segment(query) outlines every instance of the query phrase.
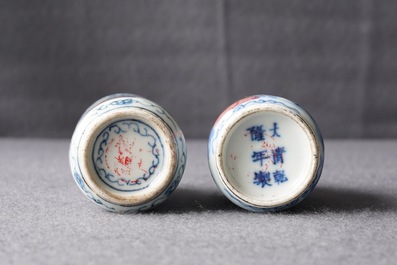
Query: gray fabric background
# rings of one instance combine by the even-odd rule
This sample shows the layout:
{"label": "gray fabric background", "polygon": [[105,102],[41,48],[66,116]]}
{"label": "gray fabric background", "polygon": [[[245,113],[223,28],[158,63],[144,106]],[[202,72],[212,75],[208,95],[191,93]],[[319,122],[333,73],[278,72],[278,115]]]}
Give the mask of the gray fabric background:
{"label": "gray fabric background", "polygon": [[[305,1],[213,0],[49,1],[0,1],[0,221],[0,264],[278,264],[394,264],[397,259],[397,140],[329,140],[329,138],[397,138],[397,0],[327,0]],[[188,139],[188,164],[180,185],[165,203],[148,212],[137,214],[116,214],[100,209],[81,194],[69,171],[67,155],[70,137],[79,117],[88,106],[100,97],[117,92],[136,93],[159,103],[175,117]],[[223,109],[242,97],[259,93],[279,95],[293,100],[308,110],[317,121],[326,139],[326,157],[324,170],[318,186],[306,200],[292,209],[274,214],[254,214],[236,207],[218,191],[209,174],[206,158],[206,141],[190,138],[207,138],[212,124]]]}
{"label": "gray fabric background", "polygon": [[259,93],[279,95],[295,101],[312,113],[326,137],[397,137],[397,1],[389,0],[246,1],[228,0],[105,1],[49,1],[0,1],[0,136],[51,137],[70,137],[78,118],[89,105],[100,97],[117,92],[132,92],[156,101],[174,115],[188,138],[206,138],[215,119],[224,108],[241,97]]}
{"label": "gray fabric background", "polygon": [[306,200],[292,209],[274,214],[254,214],[234,206],[216,187],[211,178],[207,165],[205,140],[188,141],[188,163],[181,183],[168,200],[151,211],[138,214],[116,214],[103,210],[89,200],[80,192],[69,171],[67,156],[69,140],[32,140],[0,139],[0,165],[2,181],[0,188],[0,264],[98,264],[139,264],[152,265],[169,264],[175,265],[184,264],[266,264],[277,265],[304,264],[395,265],[397,258],[397,162],[397,141],[368,141],[338,140],[326,141],[326,161],[323,174],[316,188]]}

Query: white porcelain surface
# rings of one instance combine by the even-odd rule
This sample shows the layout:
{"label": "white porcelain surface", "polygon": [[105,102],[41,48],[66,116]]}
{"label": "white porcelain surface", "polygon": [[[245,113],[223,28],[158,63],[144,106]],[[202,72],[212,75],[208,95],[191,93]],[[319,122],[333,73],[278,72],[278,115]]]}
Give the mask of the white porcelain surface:
{"label": "white porcelain surface", "polygon": [[320,131],[311,116],[299,106],[288,100],[278,97],[263,95],[259,95],[243,99],[233,104],[221,114],[214,126],[209,141],[208,152],[210,169],[215,182],[222,192],[233,202],[246,209],[259,212],[281,210],[292,206],[305,198],[315,186],[321,174],[324,156],[324,147]]}
{"label": "white porcelain surface", "polygon": [[70,152],[70,163],[73,176],[80,189],[90,200],[102,207],[112,211],[121,212],[132,212],[146,210],[164,201],[178,185],[183,174],[186,161],[186,146],[184,136],[174,120],[169,113],[155,103],[144,98],[129,94],[116,94],[104,98],[96,102],[85,112],[77,125],[71,141]]}

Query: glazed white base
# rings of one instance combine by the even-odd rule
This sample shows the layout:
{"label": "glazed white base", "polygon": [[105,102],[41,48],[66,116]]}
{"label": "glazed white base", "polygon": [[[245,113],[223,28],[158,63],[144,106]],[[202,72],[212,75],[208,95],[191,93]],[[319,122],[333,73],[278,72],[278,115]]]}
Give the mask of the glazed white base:
{"label": "glazed white base", "polygon": [[[259,112],[246,117],[239,121],[229,132],[223,144],[222,161],[223,165],[219,165],[225,170],[225,176],[236,193],[239,193],[240,197],[256,205],[267,206],[276,206],[294,199],[307,187],[311,180],[307,176],[312,174],[315,159],[312,147],[314,146],[311,142],[310,134],[305,131],[298,122],[291,117],[271,111],[266,112]],[[264,139],[259,141],[252,141],[250,133],[246,129],[259,124],[263,125],[264,135]],[[270,173],[268,181],[263,185],[255,185],[253,181],[255,173],[260,171]],[[279,162],[274,165],[272,153],[278,148],[283,148],[284,152],[280,154],[283,158],[283,163]],[[272,175],[276,171],[285,173],[285,181],[277,183]],[[269,157],[253,162],[253,152],[264,152],[262,156]],[[279,128],[275,130],[279,136],[273,136],[272,128],[275,122]]]}

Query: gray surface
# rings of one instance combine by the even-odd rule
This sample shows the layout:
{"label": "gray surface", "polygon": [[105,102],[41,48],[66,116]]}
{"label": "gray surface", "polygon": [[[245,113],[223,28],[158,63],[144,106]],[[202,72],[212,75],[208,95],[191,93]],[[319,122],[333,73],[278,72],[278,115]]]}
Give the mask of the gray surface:
{"label": "gray surface", "polygon": [[175,116],[186,136],[206,138],[215,119],[224,108],[241,97],[259,93],[279,95],[295,101],[312,113],[327,137],[397,137],[397,25],[396,20],[397,0],[326,0],[308,1],[170,0],[165,1],[143,0],[121,1],[57,1],[45,0],[38,3],[31,1],[0,1],[0,136],[70,137],[78,118],[89,105],[100,97],[117,92],[132,92],[140,94],[161,104]]}
{"label": "gray surface", "polygon": [[206,160],[206,141],[189,141],[188,165],[180,186],[167,201],[150,212],[122,215],[108,212],[91,203],[78,189],[69,172],[67,158],[68,140],[1,139],[0,167],[2,182],[0,186],[1,209],[0,216],[0,264],[220,264],[394,264],[397,257],[397,163],[397,141],[326,141],[326,162],[323,174],[317,187],[307,199],[295,208],[277,214],[254,214],[238,208],[221,195],[210,177]]}

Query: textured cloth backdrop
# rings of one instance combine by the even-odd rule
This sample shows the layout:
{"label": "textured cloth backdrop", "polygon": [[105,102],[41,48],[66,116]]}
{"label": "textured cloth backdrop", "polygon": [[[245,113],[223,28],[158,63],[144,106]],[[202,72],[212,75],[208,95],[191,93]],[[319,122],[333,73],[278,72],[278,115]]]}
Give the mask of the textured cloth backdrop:
{"label": "textured cloth backdrop", "polygon": [[326,137],[397,137],[397,0],[379,0],[257,1],[172,0],[162,1],[145,0],[123,1],[49,1],[0,1],[0,8],[0,136],[70,137],[78,118],[87,107],[99,97],[116,92],[132,92],[156,101],[174,115],[187,137],[207,137],[212,124],[220,112],[235,100],[248,95],[260,93],[283,96],[297,102],[314,115]]}
{"label": "textured cloth backdrop", "polygon": [[[0,139],[2,150],[0,154],[0,167],[4,180],[0,186],[1,209],[0,214],[0,264],[46,265],[63,264],[123,265],[128,264],[159,265],[163,264],[180,265],[226,264],[289,265],[311,264],[332,265],[391,265],[396,263],[397,257],[397,165],[395,161],[397,154],[397,140],[326,140],[326,162],[322,176],[315,190],[301,203],[295,207],[279,213],[261,214],[251,213],[236,206],[219,191],[211,178],[206,162],[206,140],[189,141],[188,163],[181,183],[167,201],[148,212],[137,214],[115,214],[102,209],[90,201],[80,192],[69,171],[67,156],[69,144],[68,140],[28,139]],[[362,156],[369,150],[373,151],[371,155]],[[28,157],[30,166],[25,165]]]}

